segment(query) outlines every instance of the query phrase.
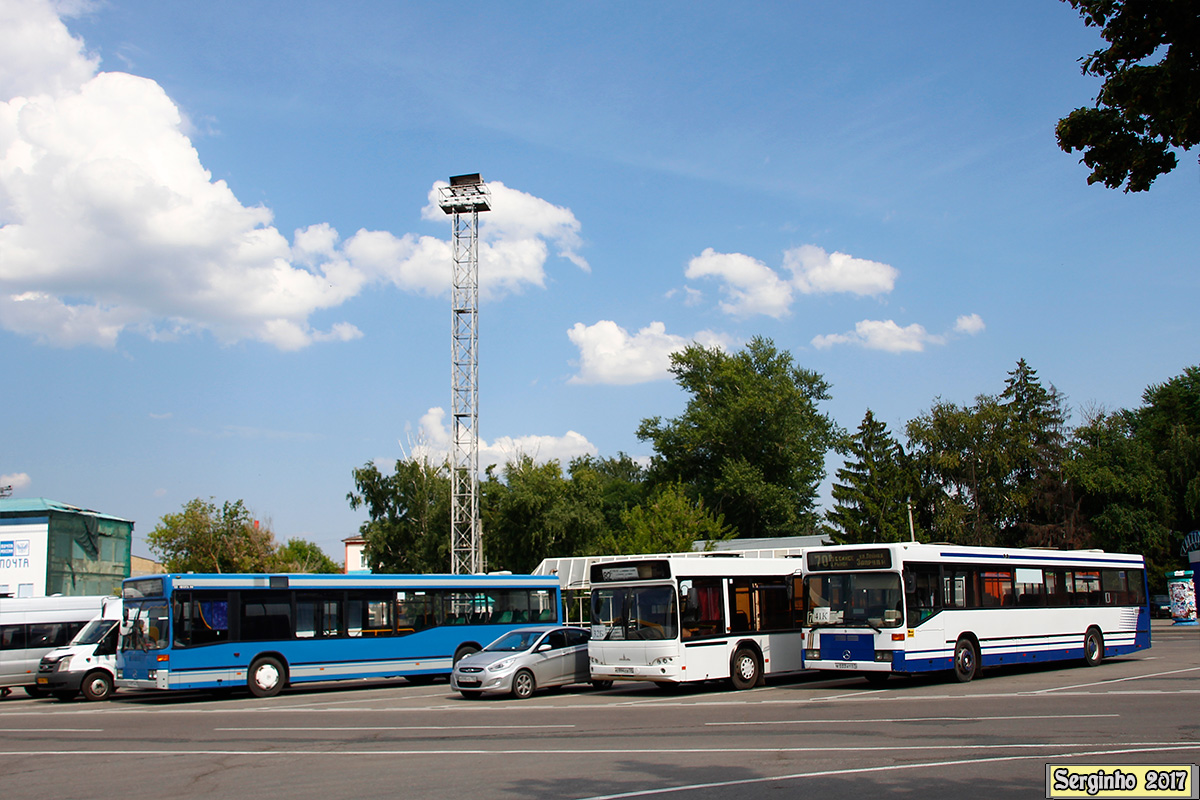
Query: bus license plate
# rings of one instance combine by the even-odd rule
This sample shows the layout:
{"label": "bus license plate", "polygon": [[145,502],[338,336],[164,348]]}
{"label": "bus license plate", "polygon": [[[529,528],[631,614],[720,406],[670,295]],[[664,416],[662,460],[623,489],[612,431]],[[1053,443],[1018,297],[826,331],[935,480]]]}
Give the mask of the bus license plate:
{"label": "bus license plate", "polygon": [[634,674],[634,669],[631,667],[615,667],[613,671],[617,674]]}

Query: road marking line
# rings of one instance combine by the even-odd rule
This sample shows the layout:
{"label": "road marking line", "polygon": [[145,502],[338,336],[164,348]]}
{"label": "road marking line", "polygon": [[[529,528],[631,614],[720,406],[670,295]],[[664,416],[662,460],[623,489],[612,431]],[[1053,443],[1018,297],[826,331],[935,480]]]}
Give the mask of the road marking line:
{"label": "road marking line", "polygon": [[531,730],[574,728],[578,726],[571,724],[550,724],[546,725],[476,725],[454,726],[329,726],[282,727],[276,726],[254,727],[216,727],[214,731],[363,731],[430,731],[487,730],[497,729],[508,730]]}
{"label": "road marking line", "polygon": [[[1064,719],[1064,715],[1023,715],[1019,716],[957,717],[929,717],[873,719],[819,719],[760,721],[709,722],[705,726],[737,726],[791,724],[836,724],[926,722],[937,721],[965,722],[1010,720]],[[1120,717],[1120,714],[1069,714],[1069,719]]]}

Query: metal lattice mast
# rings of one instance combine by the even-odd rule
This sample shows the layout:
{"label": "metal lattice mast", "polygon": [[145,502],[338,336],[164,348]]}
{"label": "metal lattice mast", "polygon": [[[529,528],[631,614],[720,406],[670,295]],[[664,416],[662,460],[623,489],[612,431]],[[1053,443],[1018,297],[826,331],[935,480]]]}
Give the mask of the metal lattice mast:
{"label": "metal lattice mast", "polygon": [[478,472],[478,212],[490,210],[490,196],[479,174],[450,177],[450,186],[441,189],[439,205],[452,219],[453,282],[452,301],[452,414],[453,438],[451,458],[451,573],[470,574],[484,572],[479,505]]}

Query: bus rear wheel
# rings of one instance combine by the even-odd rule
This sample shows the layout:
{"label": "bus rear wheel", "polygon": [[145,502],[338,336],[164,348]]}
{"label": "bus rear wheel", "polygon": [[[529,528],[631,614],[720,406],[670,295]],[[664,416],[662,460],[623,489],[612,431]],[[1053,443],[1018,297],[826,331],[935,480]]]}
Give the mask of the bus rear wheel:
{"label": "bus rear wheel", "polygon": [[254,660],[247,674],[247,682],[249,690],[254,696],[263,698],[275,696],[282,690],[285,682],[285,675],[282,663],[276,658],[269,656],[263,656]]}
{"label": "bus rear wheel", "polygon": [[1085,644],[1084,648],[1085,662],[1088,666],[1097,666],[1103,661],[1104,655],[1104,648],[1103,637],[1100,631],[1095,628],[1090,628],[1085,635]]}
{"label": "bus rear wheel", "polygon": [[731,678],[734,688],[740,690],[751,688],[757,684],[760,676],[760,669],[757,654],[747,646],[735,651],[731,664]]}
{"label": "bus rear wheel", "polygon": [[969,638],[964,636],[959,638],[955,646],[954,655],[954,675],[958,681],[964,683],[969,682],[977,675],[979,666],[978,661],[979,657],[977,649],[973,641]]}

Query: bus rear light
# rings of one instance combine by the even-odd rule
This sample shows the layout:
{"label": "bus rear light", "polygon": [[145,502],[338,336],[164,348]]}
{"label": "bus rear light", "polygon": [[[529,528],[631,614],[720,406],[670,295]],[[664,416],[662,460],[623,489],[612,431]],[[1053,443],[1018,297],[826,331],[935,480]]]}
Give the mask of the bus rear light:
{"label": "bus rear light", "polygon": [[905,634],[901,633],[893,633],[891,636],[892,641],[897,642],[901,642],[905,641]]}
{"label": "bus rear light", "polygon": [[877,650],[875,653],[875,662],[892,662],[892,651],[886,650]]}
{"label": "bus rear light", "polygon": [[156,656],[156,662],[165,662],[169,661],[169,655],[165,654],[160,654]]}

